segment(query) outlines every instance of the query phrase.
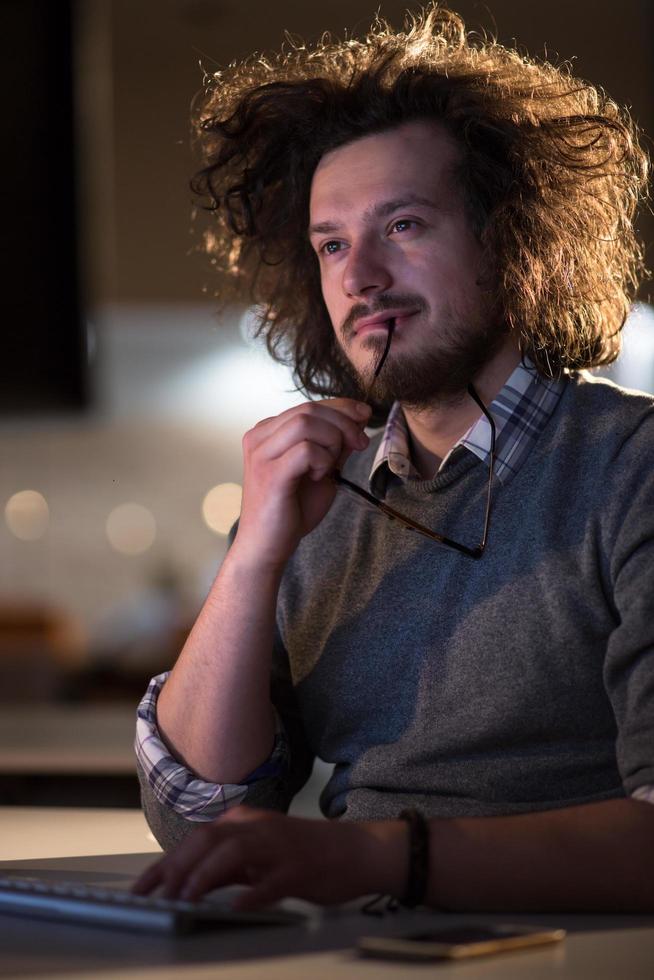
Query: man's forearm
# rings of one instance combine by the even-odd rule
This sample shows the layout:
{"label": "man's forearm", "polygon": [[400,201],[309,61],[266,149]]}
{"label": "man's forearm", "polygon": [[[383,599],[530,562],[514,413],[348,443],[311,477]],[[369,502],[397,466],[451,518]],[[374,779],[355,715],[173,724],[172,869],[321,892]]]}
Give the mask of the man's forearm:
{"label": "man's forearm", "polygon": [[274,738],[274,716],[270,698],[270,673],[276,600],[280,573],[242,566],[234,552],[229,552],[176,664],[159,697],[157,717],[161,734],[175,755],[200,776],[213,782],[238,783],[266,759],[272,749]]}
{"label": "man's forearm", "polygon": [[430,828],[431,851],[428,900],[431,905],[452,910],[480,911],[557,910],[628,912],[654,911],[654,808],[652,804],[630,799],[619,799],[575,807],[513,816],[469,818],[432,821]]}
{"label": "man's forearm", "polygon": [[336,485],[329,474],[355,450],[363,450],[369,441],[363,430],[371,412],[368,406],[348,399],[332,399],[317,403],[305,403],[259,423],[244,436],[244,489],[238,533],[170,678],[160,694],[157,715],[160,732],[176,755],[199,775],[213,782],[238,783],[267,759],[274,746],[274,714],[270,699],[270,674],[277,594],[283,569],[304,536],[312,531],[325,516],[336,495]]}

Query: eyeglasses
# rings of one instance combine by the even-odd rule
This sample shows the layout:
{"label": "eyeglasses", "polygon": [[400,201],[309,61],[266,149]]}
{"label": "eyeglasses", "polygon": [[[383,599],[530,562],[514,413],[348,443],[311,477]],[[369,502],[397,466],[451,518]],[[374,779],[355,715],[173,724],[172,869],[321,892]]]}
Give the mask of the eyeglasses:
{"label": "eyeglasses", "polygon": [[339,471],[334,471],[333,478],[338,485],[354,493],[371,504],[391,520],[397,521],[407,529],[421,534],[427,538],[475,559],[481,558],[485,549],[488,535],[495,459],[496,428],[494,420],[476,392],[471,382],[467,389],[469,395],[479,407],[489,423],[491,432],[489,471],[483,532],[481,542],[475,548],[464,545],[426,527],[397,511],[375,497],[370,493],[342,476]]}

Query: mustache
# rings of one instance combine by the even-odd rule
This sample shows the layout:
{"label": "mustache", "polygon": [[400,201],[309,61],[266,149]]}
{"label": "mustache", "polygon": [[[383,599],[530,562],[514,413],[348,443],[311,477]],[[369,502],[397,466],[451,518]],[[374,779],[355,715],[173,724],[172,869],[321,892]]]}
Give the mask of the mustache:
{"label": "mustache", "polygon": [[390,309],[396,310],[409,309],[423,313],[427,307],[425,300],[420,296],[413,294],[398,294],[387,293],[376,297],[374,302],[370,304],[358,303],[353,305],[342,324],[341,333],[346,342],[350,341],[354,333],[357,320],[384,312]]}

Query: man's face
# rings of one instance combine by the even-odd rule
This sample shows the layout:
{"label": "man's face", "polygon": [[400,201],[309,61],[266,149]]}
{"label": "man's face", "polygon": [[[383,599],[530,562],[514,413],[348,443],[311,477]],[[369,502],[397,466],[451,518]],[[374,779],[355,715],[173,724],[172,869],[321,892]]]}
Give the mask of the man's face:
{"label": "man's face", "polygon": [[358,375],[363,388],[367,388],[387,338],[389,318],[394,318],[395,324],[389,356],[372,392],[374,397],[388,401],[396,398],[419,407],[459,393],[495,351],[504,335],[489,316],[488,295],[479,287],[480,248],[469,226],[462,195],[454,171],[458,161],[458,148],[449,135],[437,123],[414,121],[382,133],[363,137],[327,153],[320,161],[313,178],[310,202],[310,238],[319,259],[323,297],[339,343]]}

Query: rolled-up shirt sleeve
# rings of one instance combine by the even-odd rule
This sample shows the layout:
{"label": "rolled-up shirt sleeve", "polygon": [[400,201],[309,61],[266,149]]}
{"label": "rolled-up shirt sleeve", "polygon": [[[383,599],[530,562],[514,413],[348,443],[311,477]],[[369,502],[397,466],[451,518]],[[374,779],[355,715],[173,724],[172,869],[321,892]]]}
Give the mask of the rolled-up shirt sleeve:
{"label": "rolled-up shirt sleeve", "polygon": [[276,731],[273,749],[268,759],[239,784],[222,784],[209,782],[199,777],[173,756],[161,737],[157,726],[156,707],[159,694],[170,673],[165,672],[153,677],[137,710],[135,749],[142,782],[148,787],[159,804],[190,822],[203,822],[212,820],[227,810],[244,802],[251,787],[259,781],[282,776],[288,765],[287,743],[280,719],[276,714]]}

